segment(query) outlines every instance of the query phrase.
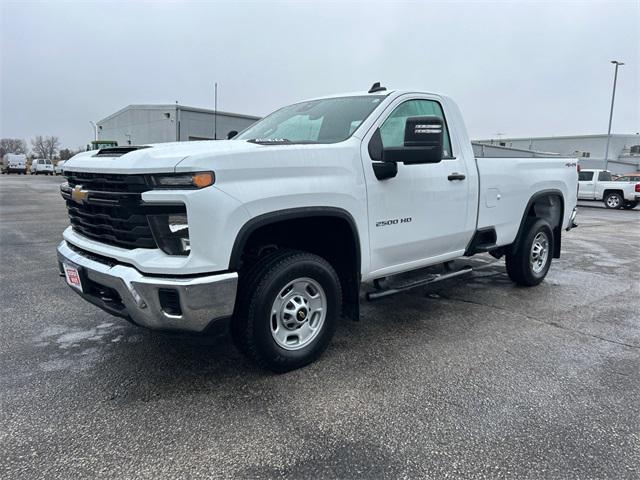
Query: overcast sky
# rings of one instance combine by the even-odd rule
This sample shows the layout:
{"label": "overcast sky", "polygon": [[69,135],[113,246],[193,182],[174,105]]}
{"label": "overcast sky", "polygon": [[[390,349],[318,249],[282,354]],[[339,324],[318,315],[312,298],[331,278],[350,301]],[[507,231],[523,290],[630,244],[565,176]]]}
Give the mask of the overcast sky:
{"label": "overcast sky", "polygon": [[219,82],[219,109],[263,116],[278,107],[305,98],[346,91],[366,90],[375,80],[391,88],[409,88],[450,94],[459,103],[472,138],[494,137],[497,131],[509,136],[531,136],[606,133],[613,78],[612,58],[627,62],[619,72],[613,132],[634,133],[640,130],[640,1],[458,2],[302,2],[190,2],[186,1],[42,2],[0,0],[1,74],[0,99],[0,136],[29,139],[36,134],[59,136],[63,145],[75,148],[94,138],[89,120],[98,120],[129,104],[179,102],[185,105],[213,108],[213,82]]}

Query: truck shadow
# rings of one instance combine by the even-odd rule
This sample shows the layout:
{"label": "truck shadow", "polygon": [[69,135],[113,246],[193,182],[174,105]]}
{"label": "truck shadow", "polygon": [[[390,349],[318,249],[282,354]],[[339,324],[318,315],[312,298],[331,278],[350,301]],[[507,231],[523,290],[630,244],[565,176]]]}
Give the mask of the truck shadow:
{"label": "truck shadow", "polygon": [[[85,330],[56,327],[38,339],[42,347],[48,346],[50,358],[40,366],[45,370],[70,370],[84,373],[77,376],[78,388],[98,389],[98,395],[106,401],[118,403],[146,402],[205,393],[215,393],[216,398],[235,395],[239,403],[245,398],[278,396],[277,390],[285,385],[298,384],[302,388],[313,378],[320,376],[331,378],[337,371],[344,379],[375,378],[377,371],[400,367],[405,363],[398,359],[408,347],[425,351],[439,344],[451,345],[472,334],[469,330],[473,321],[456,311],[446,292],[458,282],[452,280],[427,289],[422,288],[370,303],[362,301],[361,322],[342,319],[332,343],[320,360],[300,370],[279,375],[257,368],[236,349],[227,328],[210,335],[193,335],[152,332],[94,311],[87,316],[94,317],[96,327]],[[505,280],[500,275],[475,279],[476,288],[485,288],[493,283],[497,285]]]}

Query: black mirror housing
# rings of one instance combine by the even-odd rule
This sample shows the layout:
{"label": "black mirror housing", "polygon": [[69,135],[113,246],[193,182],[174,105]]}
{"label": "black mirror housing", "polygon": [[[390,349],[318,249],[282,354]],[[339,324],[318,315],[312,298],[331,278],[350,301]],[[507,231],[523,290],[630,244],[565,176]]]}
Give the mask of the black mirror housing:
{"label": "black mirror housing", "polygon": [[443,157],[443,136],[444,124],[441,118],[434,116],[408,117],[405,126],[404,147],[396,147],[384,148],[383,153],[383,161],[402,162],[406,164],[413,164],[436,163],[440,162]]}
{"label": "black mirror housing", "polygon": [[231,139],[235,137],[238,133],[238,131],[234,130],[230,130],[227,135],[227,139]]}
{"label": "black mirror housing", "polygon": [[371,159],[375,161],[382,161],[383,157],[383,145],[380,130],[381,129],[377,128],[371,138],[368,145],[368,152]]}
{"label": "black mirror housing", "polygon": [[398,168],[397,163],[388,161],[386,162],[372,162],[374,174],[378,180],[383,180],[395,177],[398,172]]}

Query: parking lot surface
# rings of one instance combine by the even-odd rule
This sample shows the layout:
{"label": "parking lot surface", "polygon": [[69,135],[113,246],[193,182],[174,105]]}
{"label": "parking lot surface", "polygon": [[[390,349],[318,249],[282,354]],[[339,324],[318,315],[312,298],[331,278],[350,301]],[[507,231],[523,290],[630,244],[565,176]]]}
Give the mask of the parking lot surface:
{"label": "parking lot surface", "polygon": [[95,308],[75,295],[58,275],[54,250],[68,221],[58,190],[61,177],[0,176],[0,478],[7,478],[347,478],[636,478],[640,477],[640,212],[581,208],[577,228],[563,237],[563,254],[541,286],[528,289],[512,285],[500,260],[467,278],[363,304],[361,322],[344,321],[325,355],[312,366],[280,376],[256,369],[235,350],[226,335],[211,338],[165,335],[142,330]]}

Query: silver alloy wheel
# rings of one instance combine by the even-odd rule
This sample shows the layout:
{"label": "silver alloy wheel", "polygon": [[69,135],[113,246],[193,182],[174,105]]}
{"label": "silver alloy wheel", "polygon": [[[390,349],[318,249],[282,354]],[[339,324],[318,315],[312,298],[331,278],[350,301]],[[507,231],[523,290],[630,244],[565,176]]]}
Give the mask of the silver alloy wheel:
{"label": "silver alloy wheel", "polygon": [[304,347],[314,340],[321,330],[325,320],[327,307],[327,298],[325,292],[318,282],[308,277],[291,280],[279,293],[272,305],[270,324],[272,337],[279,346],[287,350],[297,350]]}
{"label": "silver alloy wheel", "polygon": [[620,205],[620,199],[618,195],[609,195],[606,200],[607,205],[611,208],[618,208]]}
{"label": "silver alloy wheel", "polygon": [[548,256],[549,244],[549,240],[547,234],[544,232],[538,232],[534,239],[530,254],[530,263],[532,270],[535,274],[540,274],[544,270]]}

